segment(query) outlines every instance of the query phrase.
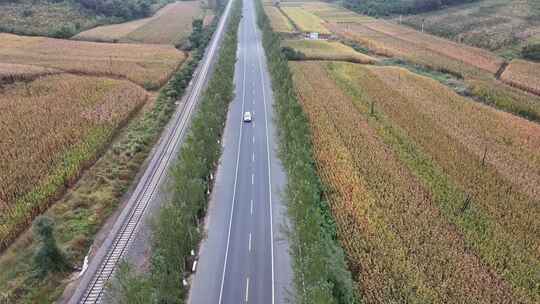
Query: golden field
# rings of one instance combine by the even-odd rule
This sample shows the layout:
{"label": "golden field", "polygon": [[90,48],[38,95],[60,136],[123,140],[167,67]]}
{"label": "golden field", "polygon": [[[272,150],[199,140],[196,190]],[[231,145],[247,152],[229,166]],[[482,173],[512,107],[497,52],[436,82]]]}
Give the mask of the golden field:
{"label": "golden field", "polygon": [[2,44],[0,51],[0,62],[4,63],[25,64],[57,69],[68,72],[102,76],[104,75],[125,78],[147,88],[155,89],[164,84],[175,70],[186,58],[184,53],[178,51],[173,46],[163,45],[125,44],[86,42],[37,37],[27,37],[0,33],[0,40]]}
{"label": "golden field", "polygon": [[535,63],[523,60],[515,59],[517,60],[512,60],[501,76],[502,81],[516,87],[530,92],[535,94],[540,95],[540,63]]}
{"label": "golden field", "polygon": [[305,32],[317,32],[321,34],[330,34],[330,31],[326,28],[322,19],[311,13],[299,7],[292,7],[286,6],[282,7],[282,11],[288,16],[300,31]]}
{"label": "golden field", "polygon": [[[303,11],[310,14],[319,16],[324,27],[341,38],[352,41],[378,55],[386,57],[402,59],[408,63],[423,66],[433,70],[451,74],[455,77],[462,79],[469,92],[485,103],[535,121],[540,121],[540,98],[527,92],[536,93],[535,88],[537,81],[534,70],[535,64],[523,61],[509,65],[510,71],[504,72],[504,59],[489,51],[469,46],[420,32],[404,26],[384,20],[365,17],[335,5],[315,1],[303,3],[286,3],[292,6],[284,8]],[[502,72],[503,76],[500,81],[495,77]]]}
{"label": "golden field", "polygon": [[112,42],[146,43],[153,44],[170,44],[175,45],[186,39],[192,31],[192,20],[204,17],[204,13],[200,1],[179,1],[167,5],[158,11],[154,16],[147,18],[119,24],[102,26],[83,32],[73,38],[80,40]]}
{"label": "golden field", "polygon": [[355,50],[350,47],[336,41],[314,40],[284,40],[283,45],[292,48],[303,53],[306,57],[306,59],[313,60],[330,60],[347,61],[357,63],[372,64],[378,61],[374,58],[355,51]]}
{"label": "golden field", "polygon": [[0,63],[0,84],[7,83],[11,83],[17,81],[28,80],[36,78],[40,76],[61,73],[60,71],[53,69],[36,66],[20,64]]}
{"label": "golden field", "polygon": [[127,81],[96,77],[61,74],[41,77],[29,83],[20,82],[3,86],[0,98],[0,133],[2,137],[0,144],[1,155],[0,174],[0,248],[4,247],[39,214],[45,210],[56,193],[76,179],[82,170],[96,159],[111,139],[117,128],[125,123],[134,111],[140,108],[147,99],[147,94],[144,89]]}
{"label": "golden field", "polygon": [[540,206],[537,201],[540,193],[540,125],[468,100],[435,81],[398,68],[369,66],[348,63],[290,62],[297,94],[311,124],[316,162],[322,179],[329,189],[326,193],[336,221],[339,236],[366,303],[537,303],[540,299],[538,292],[540,265]]}
{"label": "golden field", "polygon": [[277,7],[271,6],[264,6],[264,10],[270,21],[273,31],[283,33],[290,33],[294,30],[293,26],[287,18]]}

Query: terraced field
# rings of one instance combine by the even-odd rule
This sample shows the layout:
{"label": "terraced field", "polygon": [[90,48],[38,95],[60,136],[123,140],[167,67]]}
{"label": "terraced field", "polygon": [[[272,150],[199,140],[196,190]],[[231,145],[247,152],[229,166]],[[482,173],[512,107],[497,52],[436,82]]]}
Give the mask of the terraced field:
{"label": "terraced field", "polygon": [[535,63],[517,59],[512,61],[501,75],[501,80],[513,86],[517,87],[535,94],[540,95],[540,63]]}
{"label": "terraced field", "polygon": [[484,105],[467,100],[435,81],[400,68],[369,66],[348,63],[326,62],[290,62],[296,90],[311,125],[317,165],[322,178],[329,188],[327,193],[338,228],[338,232],[366,303],[537,303],[540,299],[537,287],[540,282],[540,257],[537,249],[540,245],[540,206],[538,202],[540,189],[540,125]]}
{"label": "terraced field", "polygon": [[126,44],[100,43],[64,40],[40,37],[27,37],[0,33],[0,41],[2,41],[2,48],[0,48],[0,63],[7,63],[32,65],[61,70],[74,73],[125,78],[149,89],[156,89],[165,83],[176,68],[185,60],[186,56],[172,46],[160,45]]}

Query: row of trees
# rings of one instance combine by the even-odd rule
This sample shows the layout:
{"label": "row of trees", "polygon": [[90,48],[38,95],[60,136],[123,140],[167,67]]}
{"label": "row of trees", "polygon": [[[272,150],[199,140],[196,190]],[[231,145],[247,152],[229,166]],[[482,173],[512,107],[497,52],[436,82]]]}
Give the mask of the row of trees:
{"label": "row of trees", "polygon": [[[190,270],[191,250],[196,248],[202,237],[200,230],[201,220],[206,212],[212,181],[211,176],[217,165],[221,152],[220,140],[225,124],[228,106],[234,95],[234,68],[236,60],[237,31],[241,16],[241,0],[233,0],[235,2],[213,75],[201,99],[199,108],[192,121],[190,130],[182,146],[176,163],[172,169],[171,199],[162,206],[152,228],[152,253],[149,273],[138,275],[129,264],[123,264],[109,291],[110,303],[184,303],[188,289],[183,287],[183,279]],[[198,21],[194,25],[194,31],[189,39],[192,46],[196,48],[194,58],[200,60],[211,35],[203,32]],[[189,80],[181,78],[171,80],[171,87],[188,85]],[[181,96],[172,91],[165,93],[173,99]]]}
{"label": "row of trees", "polygon": [[118,17],[127,20],[146,17],[152,13],[151,7],[157,0],[76,0],[84,7],[93,11],[97,14],[112,17]]}
{"label": "row of trees", "polygon": [[393,14],[412,14],[430,11],[439,9],[445,6],[457,5],[467,3],[478,1],[479,0],[344,0],[343,3],[346,8],[365,14],[379,16],[383,16]]}
{"label": "row of trees", "polygon": [[293,303],[304,304],[351,304],[358,303],[359,299],[352,276],[347,266],[344,253],[337,240],[336,225],[324,195],[323,186],[315,169],[309,123],[296,96],[286,56],[299,56],[286,49],[282,49],[280,36],[273,32],[268,19],[262,7],[261,1],[256,1],[259,27],[263,30],[263,42],[269,66],[274,94],[280,139],[280,154],[288,176],[288,183],[285,193],[290,219],[294,228],[290,231],[291,247],[293,258],[294,282],[296,291]]}

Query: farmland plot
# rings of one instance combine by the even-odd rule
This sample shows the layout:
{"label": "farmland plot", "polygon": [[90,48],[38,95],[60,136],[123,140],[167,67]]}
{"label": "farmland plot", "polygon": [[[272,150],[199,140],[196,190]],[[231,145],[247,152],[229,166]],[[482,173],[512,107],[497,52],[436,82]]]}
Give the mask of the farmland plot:
{"label": "farmland plot", "polygon": [[540,209],[536,200],[540,191],[539,176],[540,126],[485,106],[467,101],[434,81],[394,68],[361,66],[345,63],[310,63],[291,63],[295,86],[312,128],[316,159],[321,176],[331,190],[327,193],[337,224],[340,237],[367,303],[409,303],[416,302],[439,303],[535,303],[539,300],[537,290],[540,267],[538,252]]}
{"label": "farmland plot", "polygon": [[[462,45],[439,38],[417,32],[413,30],[383,21],[368,21],[370,22],[338,24],[331,22],[325,24],[328,29],[341,36],[361,44],[377,54],[390,57],[395,57],[439,71],[452,74],[464,79],[470,93],[477,97],[482,101],[498,108],[540,122],[540,98],[513,88],[498,80],[494,76],[503,63],[502,59],[486,51]],[[515,72],[524,74],[518,78],[531,78],[531,73],[522,69]]]}
{"label": "farmland plot", "polygon": [[306,59],[315,60],[333,60],[346,61],[358,63],[372,64],[378,61],[374,58],[355,51],[355,50],[350,47],[336,41],[314,40],[286,40],[283,45],[294,49],[303,53],[306,57]]}
{"label": "farmland plot", "polygon": [[305,32],[317,32],[323,34],[330,34],[329,30],[323,25],[324,21],[315,15],[299,7],[287,7],[282,8],[283,12],[290,18],[300,31]]}
{"label": "farmland plot", "polygon": [[475,76],[486,72],[495,74],[503,62],[501,58],[482,50],[460,45],[449,41],[416,32],[415,30],[403,28],[383,21],[373,21],[360,24],[342,24],[328,23],[327,27],[338,34],[350,39],[358,41],[381,55],[393,57],[399,57],[437,69],[450,71],[463,76]]}
{"label": "farmland plot", "polygon": [[271,6],[264,6],[265,13],[266,13],[270,21],[272,28],[275,32],[288,33],[293,32],[294,29],[293,26],[287,18],[277,7]]}
{"label": "farmland plot", "polygon": [[27,64],[62,70],[69,72],[93,75],[104,75],[125,78],[147,88],[155,89],[164,84],[175,70],[185,59],[185,55],[177,50],[173,46],[159,45],[125,44],[102,43],[75,41],[38,37],[27,37],[0,33],[0,40],[2,44],[0,51],[0,62],[6,63]]}
{"label": "farmland plot", "polygon": [[0,85],[7,83],[12,83],[16,81],[28,81],[40,76],[61,73],[61,71],[53,69],[37,66],[18,64],[0,63]]}
{"label": "farmland plot", "polygon": [[501,80],[513,86],[517,87],[535,94],[540,95],[540,63],[535,63],[523,60],[513,60],[504,71],[501,76]]}
{"label": "farmland plot", "polygon": [[148,43],[153,44],[171,44],[175,45],[186,39],[192,31],[192,21],[196,18],[201,18],[205,16],[200,1],[180,1],[169,4],[160,10],[152,17],[114,25],[101,26],[81,33],[73,38],[81,40],[113,42]]}
{"label": "farmland plot", "polygon": [[85,76],[77,76],[64,74],[41,77],[29,83],[20,82],[5,86],[0,97],[0,133],[2,137],[0,144],[1,155],[0,170],[0,247],[4,247],[8,242],[30,223],[35,216],[47,208],[49,203],[56,193],[76,179],[81,170],[93,162],[111,139],[116,128],[124,124],[134,111],[141,107],[147,97],[147,93],[141,88],[127,81]]}

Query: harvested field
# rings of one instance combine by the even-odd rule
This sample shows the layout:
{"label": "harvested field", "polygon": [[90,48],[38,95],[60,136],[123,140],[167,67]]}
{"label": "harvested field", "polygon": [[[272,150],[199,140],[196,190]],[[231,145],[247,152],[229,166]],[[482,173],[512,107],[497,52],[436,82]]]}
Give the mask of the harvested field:
{"label": "harvested field", "polygon": [[513,60],[508,66],[502,74],[500,79],[504,82],[513,86],[535,94],[540,95],[540,63],[535,63],[523,60]]}
{"label": "harvested field", "polygon": [[329,30],[324,26],[324,21],[320,18],[313,14],[299,7],[282,7],[283,12],[288,16],[300,31],[305,32],[317,32],[321,34],[330,34]]}
{"label": "harvested field", "polygon": [[27,64],[63,70],[68,72],[95,75],[104,75],[125,78],[149,89],[154,89],[163,85],[174,71],[185,59],[185,55],[177,50],[173,46],[132,44],[115,44],[75,41],[38,37],[27,37],[0,33],[0,39],[2,43],[0,50],[0,62],[7,63]]}
{"label": "harvested field", "polygon": [[536,124],[480,104],[469,101],[429,78],[418,76],[400,68],[374,67],[345,63],[291,62],[294,83],[312,129],[316,160],[322,179],[329,188],[327,194],[338,227],[338,233],[358,281],[366,303],[537,303],[540,299],[537,289],[540,279],[539,232],[540,206],[537,201],[540,191],[540,127]]}
{"label": "harvested field", "polygon": [[169,4],[160,10],[152,17],[114,25],[101,26],[78,34],[75,38],[81,40],[112,42],[145,43],[156,44],[171,44],[176,45],[188,37],[192,29],[192,21],[196,18],[202,18],[204,15],[200,1],[180,1]]}
{"label": "harvested field", "polygon": [[0,166],[0,249],[10,242],[21,230],[26,228],[35,216],[41,213],[58,192],[75,180],[82,170],[94,161],[107,145],[118,127],[124,124],[134,111],[141,107],[147,98],[147,93],[141,88],[127,81],[104,78],[63,74],[41,77],[29,83],[16,83],[5,86],[0,97],[0,133],[2,137],[0,148],[2,152]]}
{"label": "harvested field", "polygon": [[293,26],[287,18],[277,7],[271,6],[264,6],[264,10],[270,21],[272,28],[275,32],[288,33],[289,33],[293,32],[294,28]]}
{"label": "harvested field", "polygon": [[336,41],[312,40],[288,40],[284,41],[284,45],[292,48],[305,54],[307,60],[330,60],[347,61],[357,63],[372,64],[378,61],[374,58],[355,51],[355,50],[350,47]]}

